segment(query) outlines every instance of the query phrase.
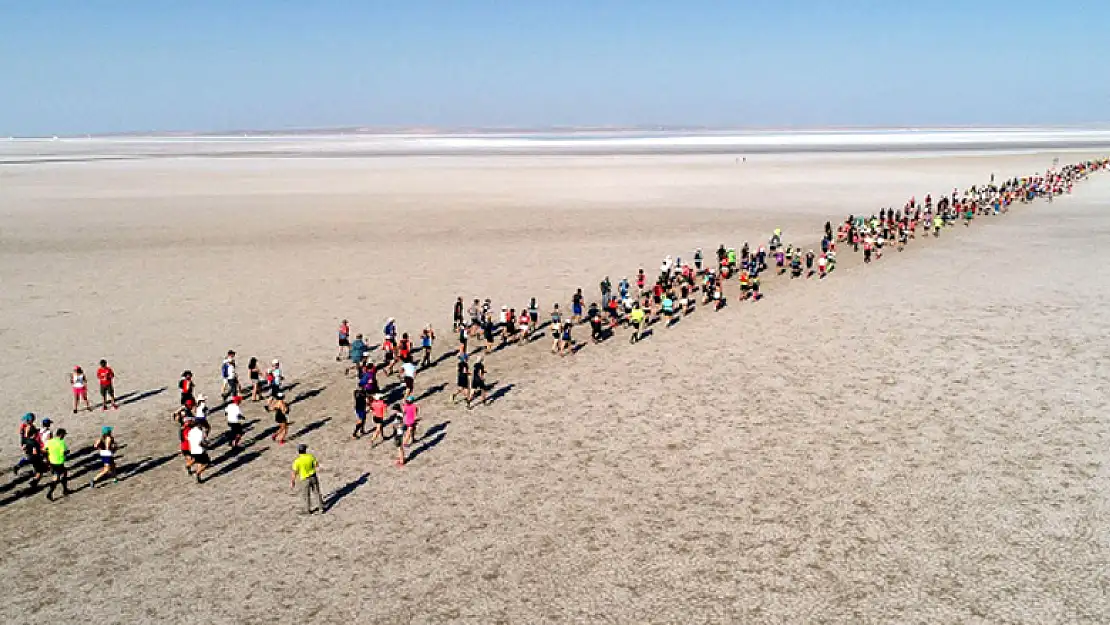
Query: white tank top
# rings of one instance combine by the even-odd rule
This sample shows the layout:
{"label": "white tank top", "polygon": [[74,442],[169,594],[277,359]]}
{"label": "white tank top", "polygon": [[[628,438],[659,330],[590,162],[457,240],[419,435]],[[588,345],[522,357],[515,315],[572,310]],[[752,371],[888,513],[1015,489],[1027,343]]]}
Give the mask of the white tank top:
{"label": "white tank top", "polygon": [[86,385],[85,374],[78,374],[74,373],[72,376],[72,382],[73,388],[78,389],[84,388]]}

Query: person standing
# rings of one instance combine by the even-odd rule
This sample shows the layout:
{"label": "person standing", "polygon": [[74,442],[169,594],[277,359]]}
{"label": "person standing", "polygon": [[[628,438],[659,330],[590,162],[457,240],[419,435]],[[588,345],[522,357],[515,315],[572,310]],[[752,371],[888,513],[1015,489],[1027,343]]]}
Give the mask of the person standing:
{"label": "person standing", "polygon": [[182,375],[179,381],[180,401],[181,406],[185,408],[188,413],[191,413],[195,405],[195,388],[193,382],[193,375],[190,370],[185,370]]}
{"label": "person standing", "polygon": [[362,333],[356,335],[355,339],[350,345],[348,349],[348,353],[350,364],[345,370],[345,375],[349,375],[353,369],[358,374],[359,369],[363,364],[364,357],[368,351],[368,347],[363,339]]}
{"label": "person standing", "polygon": [[226,402],[228,398],[239,394],[239,386],[238,375],[235,364],[235,351],[229,350],[226,357],[221,366],[221,375],[223,383],[222,388],[222,399]]}
{"label": "person standing", "polygon": [[54,492],[60,483],[64,496],[68,496],[71,492],[68,487],[68,476],[65,464],[68,452],[68,447],[65,441],[66,433],[65,428],[60,428],[44,445],[52,476],[52,480],[45,497],[50,501],[54,501]]}
{"label": "person standing", "polygon": [[374,393],[372,401],[370,405],[372,416],[375,428],[371,440],[372,447],[380,440],[384,440],[384,426],[388,407],[381,393]]}
{"label": "person standing", "polygon": [[453,312],[453,331],[457,332],[464,322],[464,308],[463,299],[460,295],[457,299],[454,305]]}
{"label": "person standing", "polygon": [[450,398],[453,404],[461,394],[469,405],[470,395],[470,371],[467,359],[461,357],[457,363],[457,387]]}
{"label": "person standing", "polygon": [[235,452],[241,449],[241,443],[245,428],[244,419],[240,404],[242,399],[240,395],[233,395],[225,409],[225,413],[229,430],[229,434],[231,438],[230,445],[231,450]]}
{"label": "person standing", "polygon": [[114,381],[115,375],[114,370],[110,367],[105,359],[99,360],[99,367],[97,371],[97,375],[102,402],[102,410],[108,410],[109,400],[113,409],[119,409],[114,390]]}
{"label": "person standing", "polygon": [[340,324],[337,332],[338,338],[338,349],[336,359],[337,362],[341,362],[343,358],[349,356],[350,346],[349,338],[350,334],[350,327],[347,319],[343,319]]}
{"label": "person standing", "polygon": [[259,402],[262,398],[262,373],[258,363],[257,357],[251,357],[248,364],[248,372],[251,383],[251,402]]}
{"label": "person standing", "polygon": [[113,479],[113,483],[118,483],[118,478],[116,474],[115,454],[117,450],[117,444],[113,434],[113,428],[109,426],[104,426],[101,431],[101,435],[93,447],[97,452],[102,465],[100,472],[90,480],[89,484],[90,488],[96,488],[98,480],[111,476]]}
{"label": "person standing", "polygon": [[318,477],[319,464],[314,455],[308,453],[307,445],[301,443],[298,447],[298,455],[292,464],[290,483],[291,489],[296,488],[299,479],[305,503],[304,515],[311,514],[315,511],[313,507],[313,495],[319,505],[319,511],[322,515],[326,511],[320,488]]}
{"label": "person standing", "polygon": [[74,399],[73,406],[73,414],[77,414],[80,400],[83,400],[88,411],[93,410],[89,402],[88,398],[87,379],[81,366],[75,366],[71,375],[70,380]]}

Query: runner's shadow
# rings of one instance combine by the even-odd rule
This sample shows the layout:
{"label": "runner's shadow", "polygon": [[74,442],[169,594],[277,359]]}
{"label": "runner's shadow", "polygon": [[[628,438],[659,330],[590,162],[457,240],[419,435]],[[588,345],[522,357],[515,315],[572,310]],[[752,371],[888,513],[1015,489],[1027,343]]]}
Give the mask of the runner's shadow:
{"label": "runner's shadow", "polygon": [[486,401],[487,404],[491,404],[499,400],[511,391],[515,386],[514,384],[510,383],[500,387],[491,393]]}
{"label": "runner's shadow", "polygon": [[326,417],[307,424],[295,433],[290,436],[288,440],[296,439],[306,435],[311,432],[316,430],[322,427],[326,424],[331,421],[331,417]]}
{"label": "runner's shadow", "polygon": [[457,349],[452,351],[446,352],[439,357],[433,362],[431,366],[436,366],[449,359],[452,357],[457,355]]}
{"label": "runner's shadow", "polygon": [[164,386],[160,388],[139,392],[134,391],[124,394],[117,398],[117,403],[121,406],[123,406],[139,402],[167,391],[167,387]]}
{"label": "runner's shadow", "polygon": [[258,450],[245,453],[237,456],[231,461],[221,465],[215,473],[208,475],[204,477],[205,481],[209,481],[215,478],[229,473],[252,462],[266,452],[268,448],[262,448]]}
{"label": "runner's shadow", "polygon": [[405,461],[408,464],[420,455],[438,445],[445,437],[447,427],[451,421],[445,421],[429,428],[421,437],[418,442],[420,446],[411,450]]}
{"label": "runner's shadow", "polygon": [[440,384],[430,387],[424,391],[418,396],[415,399],[416,403],[423,400],[442,391],[446,388],[447,384],[445,383],[440,383]]}
{"label": "runner's shadow", "polygon": [[363,474],[358,478],[344,485],[330,494],[325,498],[325,502],[324,512],[329,511],[344,498],[353,492],[359,487],[366,483],[370,474],[368,472]]}
{"label": "runner's shadow", "polygon": [[318,388],[312,389],[299,394],[290,401],[288,403],[289,407],[300,402],[317,396],[323,392],[327,387],[326,385]]}
{"label": "runner's shadow", "polygon": [[166,464],[175,458],[179,457],[180,453],[172,453],[157,458],[147,457],[141,460],[121,465],[116,469],[120,482],[142,474],[153,469]]}
{"label": "runner's shadow", "polygon": [[6,492],[25,482],[29,481],[33,474],[33,470],[30,466],[26,468],[27,473],[19,475],[12,480],[0,487],[0,493]]}

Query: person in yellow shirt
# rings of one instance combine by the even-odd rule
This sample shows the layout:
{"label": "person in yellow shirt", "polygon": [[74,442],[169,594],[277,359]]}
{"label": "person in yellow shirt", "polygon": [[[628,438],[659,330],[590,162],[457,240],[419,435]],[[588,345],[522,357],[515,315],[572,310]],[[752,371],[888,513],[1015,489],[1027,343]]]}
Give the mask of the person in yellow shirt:
{"label": "person in yellow shirt", "polygon": [[46,495],[48,500],[53,501],[56,487],[61,484],[64,496],[68,496],[71,492],[68,487],[68,477],[65,463],[68,452],[68,447],[65,441],[66,431],[63,427],[57,431],[45,444],[45,449],[52,476],[52,480]]}
{"label": "person in yellow shirt", "polygon": [[641,333],[643,329],[643,323],[646,317],[644,310],[636,302],[629,314],[629,321],[633,329],[633,333],[630,337],[630,342],[635,343],[641,338]]}
{"label": "person in yellow shirt", "polygon": [[319,505],[319,513],[325,513],[325,507],[322,497],[317,473],[320,466],[314,455],[307,453],[307,445],[302,444],[298,446],[298,455],[292,464],[291,481],[291,488],[295,488],[299,479],[305,502],[305,515],[314,512],[312,502],[313,494]]}

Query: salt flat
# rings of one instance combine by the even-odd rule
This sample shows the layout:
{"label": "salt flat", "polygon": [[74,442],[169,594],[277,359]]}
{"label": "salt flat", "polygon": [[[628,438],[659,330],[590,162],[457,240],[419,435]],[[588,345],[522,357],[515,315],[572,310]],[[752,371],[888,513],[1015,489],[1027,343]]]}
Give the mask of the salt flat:
{"label": "salt flat", "polygon": [[[56,418],[80,448],[105,424],[116,426],[124,463],[150,468],[112,487],[79,493],[55,505],[0,481],[1,563],[14,583],[0,612],[3,622],[432,622],[1107,622],[1108,545],[1104,350],[1110,289],[1096,253],[1110,243],[1110,176],[1097,176],[1057,202],[1031,204],[912,245],[868,267],[847,265],[823,283],[769,279],[765,301],[700,312],[634,346],[620,340],[559,360],[546,353],[546,340],[492,354],[487,364],[501,396],[493,405],[469,412],[447,402],[454,374],[450,361],[417,378],[418,393],[449,384],[421,402],[428,436],[404,471],[391,467],[392,447],[349,441],[351,382],[332,359],[335,325],[343,316],[376,340],[386,315],[414,334],[429,321],[442,331],[437,351],[450,348],[450,307],[457,295],[518,307],[537,296],[544,311],[579,287],[596,294],[598,280],[652,270],[663,256],[764,241],[775,226],[798,244],[816,244],[824,222],[979,183],[1096,155],[1058,153],[772,156],[739,159],[723,155],[340,158],[171,158],[0,166],[0,414],[11,417],[0,451],[4,463],[16,460],[15,418],[27,410]],[[182,470],[169,413],[181,369],[197,371],[202,392],[218,393],[219,358],[229,348],[262,358],[281,357],[295,387],[294,426],[323,462],[323,487],[341,495],[327,516],[299,517],[286,480],[294,451],[263,438],[199,487]],[[67,371],[105,357],[117,368],[119,392],[151,393],[117,412],[69,415]],[[259,405],[246,406],[258,433],[271,422]]]}

